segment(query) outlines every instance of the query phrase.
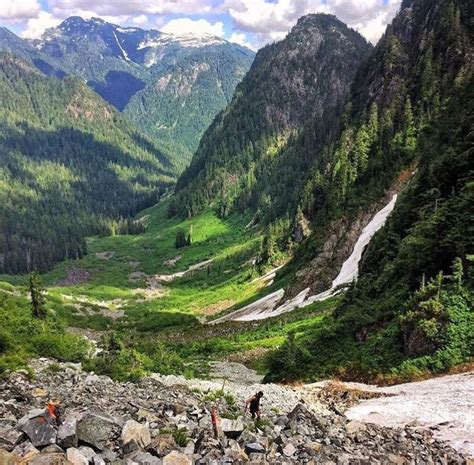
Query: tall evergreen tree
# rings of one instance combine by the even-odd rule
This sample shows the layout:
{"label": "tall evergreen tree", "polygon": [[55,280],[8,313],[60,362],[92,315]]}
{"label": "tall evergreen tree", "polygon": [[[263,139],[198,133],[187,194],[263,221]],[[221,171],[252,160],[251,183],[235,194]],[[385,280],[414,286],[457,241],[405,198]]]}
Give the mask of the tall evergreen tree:
{"label": "tall evergreen tree", "polygon": [[42,287],[41,279],[38,273],[35,271],[30,274],[29,279],[29,289],[31,301],[32,310],[32,314],[34,318],[38,319],[45,320],[47,315],[46,304],[44,294],[44,290]]}

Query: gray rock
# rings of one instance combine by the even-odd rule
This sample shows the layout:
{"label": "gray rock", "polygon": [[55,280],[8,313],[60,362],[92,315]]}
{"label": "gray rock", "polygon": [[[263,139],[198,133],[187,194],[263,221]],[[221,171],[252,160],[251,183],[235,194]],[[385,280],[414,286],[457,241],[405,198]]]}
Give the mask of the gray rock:
{"label": "gray rock", "polygon": [[77,447],[78,443],[77,430],[77,419],[73,417],[67,417],[64,421],[60,426],[58,430],[57,437],[57,444],[62,447],[66,449],[73,447]]}
{"label": "gray rock", "polygon": [[35,447],[29,442],[25,441],[14,448],[11,454],[15,457],[16,461],[20,462],[20,459],[26,463],[35,456],[39,454],[39,450]]}
{"label": "gray rock", "polygon": [[154,456],[147,452],[139,451],[138,452],[128,457],[131,460],[135,463],[139,465],[162,465],[162,460]]}
{"label": "gray rock", "polygon": [[225,436],[232,439],[237,439],[241,435],[245,428],[241,417],[236,420],[224,419],[221,420],[221,429]]}
{"label": "gray rock", "polygon": [[97,455],[93,458],[92,463],[94,465],[106,465],[106,463],[104,459],[101,456]]}
{"label": "gray rock", "polygon": [[79,452],[83,455],[90,461],[96,456],[96,455],[95,451],[91,448],[86,446],[82,446],[78,448]]}
{"label": "gray rock", "polygon": [[122,430],[121,439],[123,446],[124,452],[126,453],[130,452],[139,448],[146,448],[151,442],[151,437],[149,428],[145,425],[139,423],[133,420],[128,420],[125,424]]}
{"label": "gray rock", "polygon": [[192,461],[188,456],[181,453],[177,451],[172,451],[172,452],[165,456],[162,463],[164,465],[192,465]]}
{"label": "gray rock", "polygon": [[62,453],[53,453],[49,454],[38,454],[26,463],[29,465],[71,465],[71,462],[67,459],[66,454]]}
{"label": "gray rock", "polygon": [[253,443],[249,443],[245,444],[245,451],[248,455],[256,453],[257,454],[264,454],[266,450],[264,446],[260,443],[259,442],[255,442]]}
{"label": "gray rock", "polygon": [[41,450],[41,453],[44,454],[62,453],[66,453],[65,452],[61,447],[56,444],[51,444],[53,445],[50,445]]}
{"label": "gray rock", "polygon": [[22,431],[18,430],[15,426],[15,422],[5,421],[0,421],[0,447],[8,451],[12,451],[16,445],[20,443],[24,435]]}
{"label": "gray rock", "polygon": [[288,443],[283,449],[282,451],[284,455],[288,457],[292,457],[296,452],[297,450],[295,446],[291,443]]}
{"label": "gray rock", "polygon": [[354,434],[359,432],[363,432],[367,430],[367,427],[364,423],[355,420],[348,422],[346,425],[346,431],[350,434]]}
{"label": "gray rock", "polygon": [[89,445],[99,450],[104,450],[108,442],[112,439],[117,436],[117,425],[112,417],[102,412],[95,413],[88,413],[77,423],[77,434],[79,442]]}
{"label": "gray rock", "polygon": [[42,410],[35,409],[20,420],[19,425],[19,429],[27,435],[33,445],[37,447],[45,446],[56,443],[57,431],[53,425],[48,415]]}
{"label": "gray rock", "polygon": [[112,462],[117,459],[117,454],[111,450],[110,449],[106,449],[102,451],[101,452],[99,455],[100,458],[107,462]]}
{"label": "gray rock", "polygon": [[69,448],[67,451],[67,458],[72,465],[89,465],[89,458],[85,455],[79,450],[75,448]]}
{"label": "gray rock", "polygon": [[155,455],[159,457],[163,457],[171,452],[177,448],[177,445],[174,439],[171,435],[160,435],[153,439],[147,450],[151,452]]}

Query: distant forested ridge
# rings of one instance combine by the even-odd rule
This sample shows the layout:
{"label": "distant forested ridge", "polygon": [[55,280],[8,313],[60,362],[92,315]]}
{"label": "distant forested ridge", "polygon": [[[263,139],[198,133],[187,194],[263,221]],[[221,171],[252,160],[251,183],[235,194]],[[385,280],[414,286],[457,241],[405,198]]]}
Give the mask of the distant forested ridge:
{"label": "distant forested ridge", "polygon": [[[259,51],[249,72],[237,89],[231,103],[214,121],[204,135],[191,164],[178,180],[176,200],[171,207],[170,213],[191,216],[212,204],[223,217],[233,211],[253,210],[261,217],[267,220],[293,212],[296,204],[295,196],[307,178],[308,170],[324,145],[338,132],[338,117],[343,109],[349,89],[357,69],[371,48],[362,36],[331,15],[309,15],[303,17],[283,41],[269,45]],[[313,125],[312,151],[290,151],[289,147],[297,143],[306,125]]]}
{"label": "distant forested ridge", "polygon": [[157,202],[164,190],[173,185],[178,168],[160,153],[154,142],[146,138],[127,120],[80,81],[73,78],[60,79],[45,76],[29,63],[8,53],[1,53],[0,58],[0,195],[0,273],[20,273],[32,270],[44,271],[49,269],[59,260],[80,257],[86,253],[85,237],[89,235],[133,231],[137,226],[126,220],[140,210]]}

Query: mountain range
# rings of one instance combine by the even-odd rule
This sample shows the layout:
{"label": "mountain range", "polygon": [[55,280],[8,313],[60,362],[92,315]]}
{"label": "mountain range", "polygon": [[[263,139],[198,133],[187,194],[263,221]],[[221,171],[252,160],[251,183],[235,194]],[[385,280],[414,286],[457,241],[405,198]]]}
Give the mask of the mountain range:
{"label": "mountain range", "polygon": [[255,54],[248,49],[211,35],[172,35],[153,30],[117,26],[96,18],[86,20],[79,17],[69,17],[57,27],[46,30],[40,39],[30,41],[21,39],[5,28],[0,29],[0,49],[5,49],[30,61],[45,74],[59,77],[70,76],[81,78],[103,98],[124,114],[150,136],[156,139],[162,151],[173,157],[182,168],[188,164],[202,134],[217,113],[225,107],[232,97],[235,87],[247,71]]}

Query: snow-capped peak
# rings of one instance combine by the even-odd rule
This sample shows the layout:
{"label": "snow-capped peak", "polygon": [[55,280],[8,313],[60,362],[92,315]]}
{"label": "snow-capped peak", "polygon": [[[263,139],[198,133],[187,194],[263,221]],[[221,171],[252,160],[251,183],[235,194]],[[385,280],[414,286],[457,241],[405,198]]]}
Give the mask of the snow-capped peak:
{"label": "snow-capped peak", "polygon": [[176,43],[183,47],[200,47],[212,45],[217,45],[226,43],[226,41],[220,37],[209,34],[197,34],[191,33],[177,34],[161,33],[162,35],[145,40],[139,44],[138,49],[142,49],[167,45],[172,43]]}

